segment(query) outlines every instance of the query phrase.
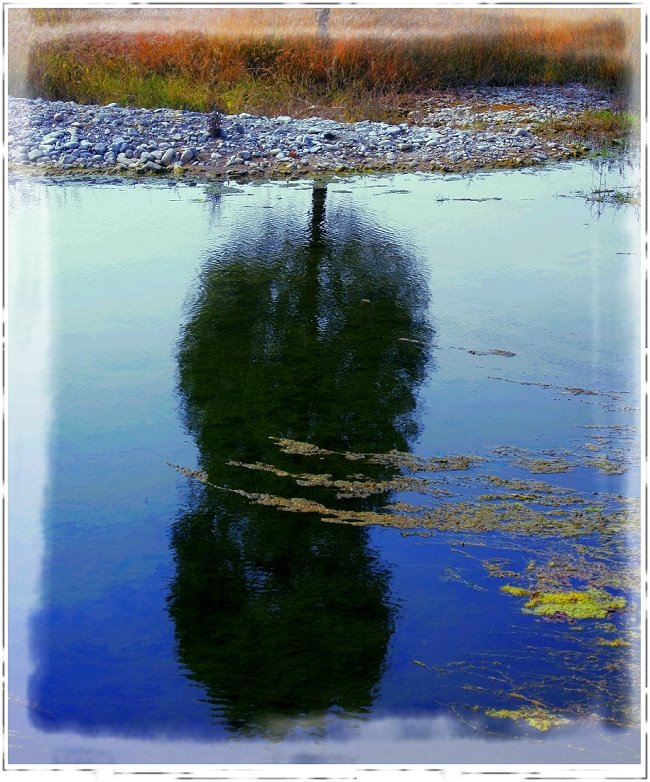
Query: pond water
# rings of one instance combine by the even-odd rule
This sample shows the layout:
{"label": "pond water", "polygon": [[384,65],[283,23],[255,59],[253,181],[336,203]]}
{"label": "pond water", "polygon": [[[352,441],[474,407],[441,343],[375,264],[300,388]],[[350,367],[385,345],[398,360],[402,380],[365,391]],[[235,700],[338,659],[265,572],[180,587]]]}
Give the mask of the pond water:
{"label": "pond water", "polygon": [[[13,764],[234,763],[639,763],[640,238],[635,211],[590,203],[582,196],[602,184],[602,172],[583,162],[538,171],[491,173],[466,177],[410,175],[283,183],[180,186],[15,179],[9,187],[9,762]],[[621,171],[611,170],[607,181],[617,188]]]}

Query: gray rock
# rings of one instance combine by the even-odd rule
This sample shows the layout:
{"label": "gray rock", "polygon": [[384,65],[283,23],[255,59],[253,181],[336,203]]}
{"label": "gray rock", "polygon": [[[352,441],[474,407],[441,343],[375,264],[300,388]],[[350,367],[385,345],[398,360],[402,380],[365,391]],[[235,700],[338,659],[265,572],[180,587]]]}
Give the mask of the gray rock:
{"label": "gray rock", "polygon": [[32,149],[28,154],[28,159],[33,162],[37,160],[43,156],[43,153],[38,149]]}
{"label": "gray rock", "polygon": [[164,167],[159,164],[152,161],[147,161],[144,167],[146,169],[144,170],[157,171],[162,171]]}
{"label": "gray rock", "polygon": [[108,145],[104,143],[99,143],[94,146],[94,148],[95,152],[100,155],[103,155],[108,149]]}
{"label": "gray rock", "polygon": [[253,157],[252,156],[251,152],[247,151],[239,151],[238,155],[243,161],[247,161],[251,159]]}
{"label": "gray rock", "polygon": [[172,148],[168,148],[161,157],[160,162],[163,166],[169,166],[173,164],[176,160],[177,156],[176,150]]}
{"label": "gray rock", "polygon": [[119,136],[114,138],[111,147],[112,151],[116,154],[123,151],[122,145],[125,145],[125,150],[127,142],[123,137]]}
{"label": "gray rock", "polygon": [[54,114],[53,119],[55,122],[61,122],[65,119],[65,115],[61,112],[58,112]]}
{"label": "gray rock", "polygon": [[180,159],[181,164],[185,164],[191,162],[196,156],[195,150],[191,148],[186,148],[182,153]]}

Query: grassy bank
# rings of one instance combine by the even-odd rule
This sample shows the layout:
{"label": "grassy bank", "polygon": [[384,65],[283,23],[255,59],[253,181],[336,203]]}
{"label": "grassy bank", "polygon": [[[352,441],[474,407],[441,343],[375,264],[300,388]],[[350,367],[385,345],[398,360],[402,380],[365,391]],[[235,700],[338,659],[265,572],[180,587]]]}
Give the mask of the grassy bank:
{"label": "grassy bank", "polygon": [[316,114],[343,119],[392,118],[416,95],[440,89],[470,85],[494,86],[580,82],[609,88],[629,103],[638,75],[639,9],[332,9],[319,32],[316,9],[9,9],[9,91],[12,95],[72,100],[84,103],[116,102],[147,107],[165,106],[206,111],[217,107],[224,111],[305,116]]}

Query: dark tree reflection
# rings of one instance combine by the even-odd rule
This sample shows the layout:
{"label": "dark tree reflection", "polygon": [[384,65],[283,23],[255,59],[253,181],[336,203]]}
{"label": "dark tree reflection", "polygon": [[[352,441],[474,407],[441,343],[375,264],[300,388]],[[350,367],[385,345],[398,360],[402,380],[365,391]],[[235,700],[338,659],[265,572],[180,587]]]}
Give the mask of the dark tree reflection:
{"label": "dark tree reflection", "polygon": [[[333,450],[370,451],[406,450],[416,433],[416,392],[426,370],[433,335],[427,318],[428,294],[414,260],[385,232],[358,220],[352,211],[341,208],[326,215],[326,189],[314,189],[310,216],[300,240],[268,220],[262,244],[245,241],[208,260],[179,346],[179,385],[188,427],[198,446],[201,466],[213,484],[261,493],[306,497],[329,503],[359,503],[377,509],[387,502],[386,493],[363,499],[338,500],[321,488],[297,487],[293,480],[273,473],[228,465],[229,461],[264,464],[290,472],[354,473],[354,464],[338,457],[306,459],[281,453],[272,436],[308,441]],[[196,483],[172,532],[177,569],[168,604],[176,626],[179,654],[189,676],[205,687],[219,719],[236,732],[270,731],[276,720],[327,713],[334,708],[358,713],[370,708],[380,680],[392,627],[388,573],[369,544],[366,530],[329,524],[307,514],[288,514],[248,503],[245,498]],[[364,466],[364,473],[378,480],[392,475],[389,466]]]}

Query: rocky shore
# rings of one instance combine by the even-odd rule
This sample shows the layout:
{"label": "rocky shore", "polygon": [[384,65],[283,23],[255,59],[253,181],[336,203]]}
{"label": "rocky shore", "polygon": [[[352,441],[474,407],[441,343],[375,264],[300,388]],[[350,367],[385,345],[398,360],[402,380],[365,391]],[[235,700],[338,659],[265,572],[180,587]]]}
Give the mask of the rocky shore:
{"label": "rocky shore", "polygon": [[249,114],[221,115],[218,128],[210,128],[207,114],[171,109],[124,108],[113,102],[104,106],[8,97],[7,156],[11,168],[32,168],[40,172],[115,172],[143,175],[189,176],[193,174],[209,178],[252,178],[371,171],[456,171],[527,166],[578,156],[588,149],[583,144],[551,140],[546,130],[552,122],[569,121],[585,110],[611,109],[609,95],[577,84],[561,87],[488,88],[435,93],[419,101],[400,124],[366,121],[346,123],[319,118],[263,117]]}

